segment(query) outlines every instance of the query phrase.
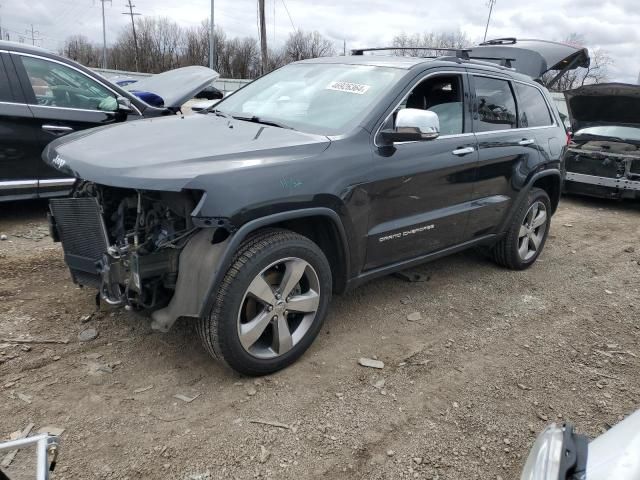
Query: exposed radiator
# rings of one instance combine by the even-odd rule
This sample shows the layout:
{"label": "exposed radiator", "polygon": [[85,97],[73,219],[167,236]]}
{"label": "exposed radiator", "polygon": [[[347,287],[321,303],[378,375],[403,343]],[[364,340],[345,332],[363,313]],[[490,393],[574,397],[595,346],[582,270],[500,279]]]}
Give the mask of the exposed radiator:
{"label": "exposed radiator", "polygon": [[108,247],[108,238],[107,233],[97,200],[91,196],[84,198],[67,198],[50,200],[50,209],[55,221],[63,248],[66,262],[70,269],[74,282],[83,285],[100,287],[101,281],[97,266]]}

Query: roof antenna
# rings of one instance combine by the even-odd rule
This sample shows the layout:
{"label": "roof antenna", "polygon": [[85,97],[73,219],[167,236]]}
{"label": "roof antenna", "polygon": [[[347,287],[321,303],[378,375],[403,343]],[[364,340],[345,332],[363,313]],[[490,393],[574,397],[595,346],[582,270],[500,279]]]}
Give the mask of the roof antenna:
{"label": "roof antenna", "polygon": [[497,0],[488,0],[489,12],[489,13],[485,30],[483,42],[486,42],[487,34],[491,16],[493,7]]}

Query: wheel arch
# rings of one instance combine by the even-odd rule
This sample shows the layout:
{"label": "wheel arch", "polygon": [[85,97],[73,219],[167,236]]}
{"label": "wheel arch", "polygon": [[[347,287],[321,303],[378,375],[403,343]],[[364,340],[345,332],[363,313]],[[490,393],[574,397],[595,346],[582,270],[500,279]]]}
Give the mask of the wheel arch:
{"label": "wheel arch", "polygon": [[327,257],[332,268],[333,284],[334,291],[339,292],[344,291],[349,275],[350,258],[346,233],[343,225],[337,212],[327,207],[314,207],[277,213],[252,220],[243,225],[229,237],[228,243],[218,262],[218,267],[210,285],[209,292],[200,312],[200,317],[210,310],[212,305],[213,294],[218,287],[220,281],[231,264],[234,254],[242,243],[250,236],[266,228],[279,228],[288,229],[305,236],[315,242]]}
{"label": "wheel arch", "polygon": [[562,179],[560,172],[553,170],[546,170],[535,176],[530,183],[531,187],[529,188],[541,188],[547,193],[551,201],[551,212],[553,215],[556,211],[559,203],[561,193]]}

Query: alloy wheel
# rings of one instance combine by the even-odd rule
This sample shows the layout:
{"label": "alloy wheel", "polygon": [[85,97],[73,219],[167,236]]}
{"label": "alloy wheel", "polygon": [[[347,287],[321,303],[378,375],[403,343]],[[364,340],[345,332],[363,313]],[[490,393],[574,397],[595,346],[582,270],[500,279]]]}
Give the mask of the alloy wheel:
{"label": "alloy wheel", "polygon": [[315,321],[320,303],[320,283],[317,273],[307,261],[293,256],[276,261],[265,268],[251,282],[244,295],[237,318],[239,340],[244,349],[251,355],[263,359],[272,359],[285,354],[300,342]]}
{"label": "alloy wheel", "polygon": [[547,228],[548,219],[547,210],[543,202],[537,200],[529,208],[520,227],[518,238],[518,253],[522,261],[528,261],[537,254],[544,238]]}

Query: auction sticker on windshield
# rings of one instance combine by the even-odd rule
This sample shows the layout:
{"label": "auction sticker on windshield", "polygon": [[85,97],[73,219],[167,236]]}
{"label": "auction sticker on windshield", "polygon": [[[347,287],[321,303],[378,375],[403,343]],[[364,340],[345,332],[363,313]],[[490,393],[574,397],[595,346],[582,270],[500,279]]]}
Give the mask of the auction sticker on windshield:
{"label": "auction sticker on windshield", "polygon": [[340,81],[336,81],[329,84],[326,89],[344,92],[359,94],[363,94],[367,92],[370,87],[369,85],[360,84],[348,82]]}

